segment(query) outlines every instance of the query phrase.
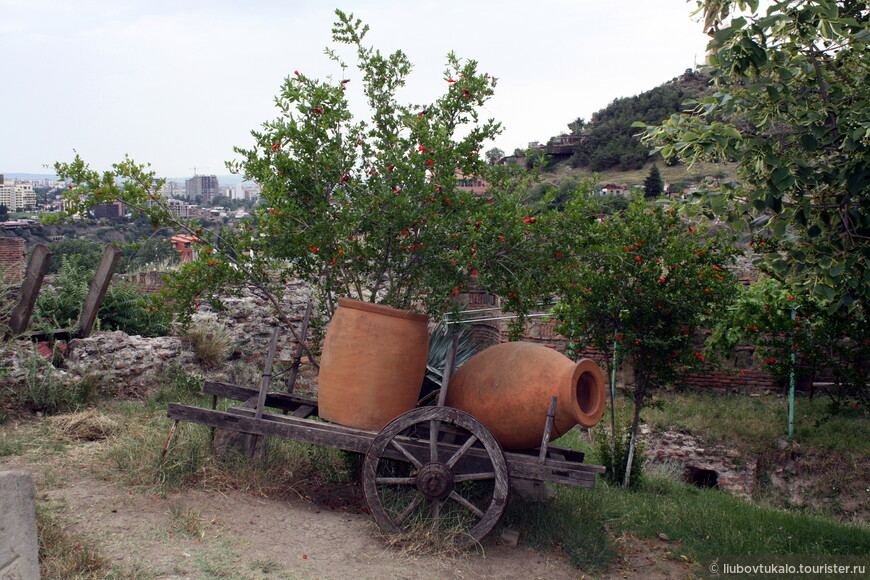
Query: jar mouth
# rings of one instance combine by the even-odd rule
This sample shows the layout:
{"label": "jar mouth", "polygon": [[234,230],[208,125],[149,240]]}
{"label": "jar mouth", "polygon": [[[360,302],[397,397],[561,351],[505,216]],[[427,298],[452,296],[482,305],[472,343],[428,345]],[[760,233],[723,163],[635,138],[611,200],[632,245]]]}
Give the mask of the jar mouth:
{"label": "jar mouth", "polygon": [[596,363],[589,359],[582,359],[575,364],[571,378],[571,402],[577,417],[578,423],[585,427],[592,427],[599,422],[604,412],[606,391],[604,377]]}

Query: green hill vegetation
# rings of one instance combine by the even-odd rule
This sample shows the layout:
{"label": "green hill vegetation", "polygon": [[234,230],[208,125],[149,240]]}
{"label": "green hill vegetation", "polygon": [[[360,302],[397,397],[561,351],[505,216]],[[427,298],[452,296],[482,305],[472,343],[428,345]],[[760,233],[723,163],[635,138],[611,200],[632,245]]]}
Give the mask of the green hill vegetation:
{"label": "green hill vegetation", "polygon": [[650,124],[660,123],[675,113],[686,111],[691,101],[712,94],[710,79],[704,72],[687,70],[683,74],[652,89],[634,96],[617,98],[604,108],[594,113],[589,121],[579,118],[568,124],[572,135],[581,136],[571,156],[549,156],[541,166],[545,182],[567,191],[586,179],[594,177],[601,186],[612,183],[632,189],[642,187],[653,165],[657,167],[668,191],[677,192],[703,184],[716,185],[719,181],[733,177],[736,165],[732,163],[699,162],[691,167],[673,160],[665,160],[640,141],[637,128],[631,125],[638,121]]}

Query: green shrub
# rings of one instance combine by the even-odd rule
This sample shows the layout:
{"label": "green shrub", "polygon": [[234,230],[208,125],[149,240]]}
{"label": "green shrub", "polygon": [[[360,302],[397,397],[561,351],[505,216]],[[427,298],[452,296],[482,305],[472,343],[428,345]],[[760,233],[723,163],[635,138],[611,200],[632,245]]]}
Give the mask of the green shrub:
{"label": "green shrub", "polygon": [[[593,435],[598,456],[602,465],[607,469],[604,478],[612,485],[621,486],[624,482],[628,460],[630,439],[630,427],[626,425],[619,425],[609,438],[604,430],[596,430]],[[629,487],[633,489],[640,487],[643,481],[643,445],[639,440],[635,447],[631,465],[631,475]]]}
{"label": "green shrub", "polygon": [[[136,287],[126,282],[112,284],[107,290],[97,315],[96,328],[103,330],[120,330],[130,335],[161,336],[168,334],[171,328],[171,318],[168,312],[148,298],[142,296]],[[33,327],[45,331],[73,327],[78,321],[93,275],[92,271],[71,259],[65,259],[52,285],[42,289],[36,303],[33,316]]]}

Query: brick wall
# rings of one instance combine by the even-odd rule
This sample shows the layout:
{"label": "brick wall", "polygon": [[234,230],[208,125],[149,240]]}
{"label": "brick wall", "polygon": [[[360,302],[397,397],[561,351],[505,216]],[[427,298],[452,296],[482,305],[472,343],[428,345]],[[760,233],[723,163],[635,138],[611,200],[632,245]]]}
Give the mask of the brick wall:
{"label": "brick wall", "polygon": [[[679,385],[692,388],[719,390],[734,390],[747,393],[758,393],[767,390],[775,391],[783,389],[771,373],[753,367],[754,360],[752,347],[741,347],[729,368],[718,370],[710,370],[702,374],[693,374],[686,377]],[[555,322],[534,318],[527,322],[521,340],[543,344],[564,353],[567,347],[567,340],[555,331]],[[605,370],[610,363],[603,352],[593,349],[586,349],[580,356],[594,360]],[[627,362],[617,371],[617,385],[631,384],[632,369]],[[502,330],[502,341],[508,341],[507,331]]]}
{"label": "brick wall", "polygon": [[0,271],[2,274],[4,282],[14,284],[20,283],[23,279],[26,265],[26,242],[23,238],[13,237],[0,237]]}

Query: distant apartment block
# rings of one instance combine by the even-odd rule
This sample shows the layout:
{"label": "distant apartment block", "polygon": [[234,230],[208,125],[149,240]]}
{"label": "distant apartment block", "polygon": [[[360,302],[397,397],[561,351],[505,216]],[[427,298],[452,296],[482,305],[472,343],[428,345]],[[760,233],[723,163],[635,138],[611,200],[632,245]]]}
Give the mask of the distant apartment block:
{"label": "distant apartment block", "polygon": [[2,182],[0,185],[0,204],[5,205],[8,211],[12,212],[24,210],[26,208],[36,206],[36,197],[31,183],[17,183],[15,184]]}
{"label": "distant apartment block", "polygon": [[180,183],[172,181],[166,181],[163,185],[157,192],[167,198],[179,198],[184,196],[185,189],[181,185]]}
{"label": "distant apartment block", "polygon": [[220,194],[218,179],[215,175],[195,175],[193,178],[186,180],[186,192],[187,198],[193,200],[200,196],[203,205],[211,205],[213,199]]}
{"label": "distant apartment block", "polygon": [[104,218],[120,218],[124,216],[125,212],[123,201],[116,201],[115,202],[98,205],[93,207],[92,211],[93,211],[95,217],[99,219]]}
{"label": "distant apartment block", "polygon": [[172,198],[167,200],[166,201],[168,211],[177,218],[184,219],[192,218],[190,205],[182,200]]}

